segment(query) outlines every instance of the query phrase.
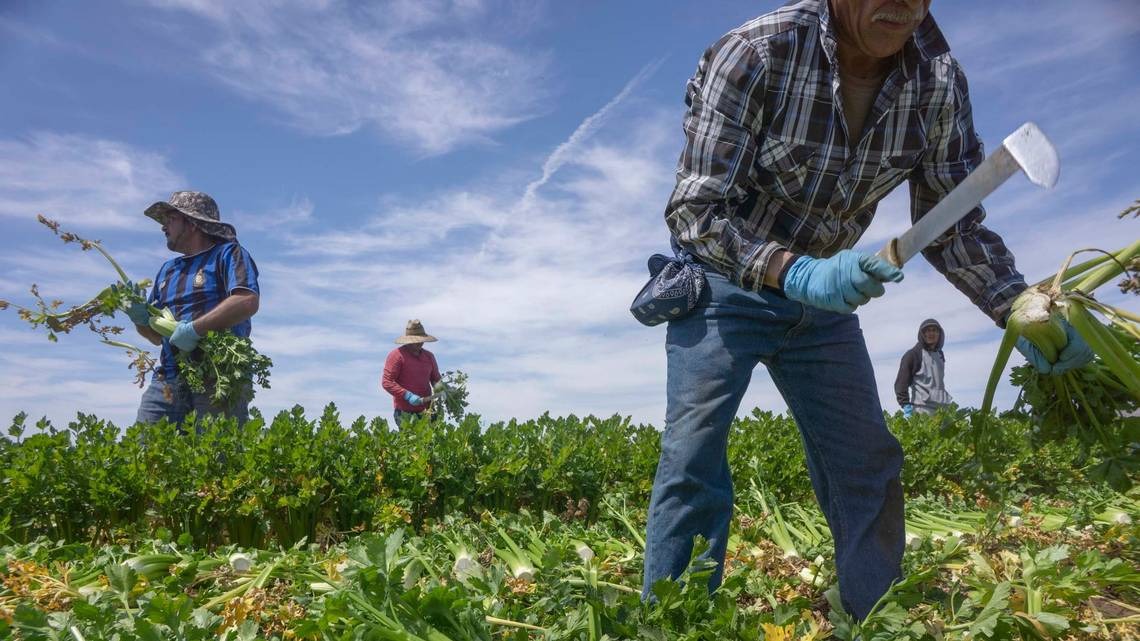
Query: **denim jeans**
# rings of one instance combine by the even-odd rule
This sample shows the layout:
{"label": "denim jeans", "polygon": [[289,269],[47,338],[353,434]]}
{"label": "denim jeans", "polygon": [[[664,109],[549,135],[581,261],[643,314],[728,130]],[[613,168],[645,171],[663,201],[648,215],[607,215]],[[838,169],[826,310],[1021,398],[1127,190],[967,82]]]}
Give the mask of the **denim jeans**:
{"label": "denim jeans", "polygon": [[406,421],[413,420],[417,420],[421,414],[421,413],[403,411],[398,409],[394,409],[394,416],[395,426],[398,427]]}
{"label": "denim jeans", "polygon": [[[153,380],[143,394],[135,422],[154,423],[165,417],[172,423],[181,425],[191,410],[196,411],[198,416],[228,416],[237,419],[239,424],[244,424],[248,418],[249,399],[239,400],[232,407],[221,408],[211,404],[208,393],[194,393],[180,377],[169,382]],[[163,389],[169,385],[170,399],[167,399]]]}
{"label": "denim jeans", "polygon": [[727,433],[758,362],[764,364],[794,417],[802,437],[810,479],[834,539],[839,585],[845,609],[862,619],[900,574],[904,542],[903,499],[900,481],[902,449],[885,424],[872,367],[857,317],[804,306],[766,288],[757,294],[735,286],[723,276],[708,269],[709,293],[705,301],[685,317],[670,322],[667,331],[667,415],[648,516],[643,594],[648,599],[654,581],[678,577],[689,565],[694,535],[702,535],[711,545],[705,557],[718,562],[709,589],[720,585],[733,506],[733,489],[727,455]]}

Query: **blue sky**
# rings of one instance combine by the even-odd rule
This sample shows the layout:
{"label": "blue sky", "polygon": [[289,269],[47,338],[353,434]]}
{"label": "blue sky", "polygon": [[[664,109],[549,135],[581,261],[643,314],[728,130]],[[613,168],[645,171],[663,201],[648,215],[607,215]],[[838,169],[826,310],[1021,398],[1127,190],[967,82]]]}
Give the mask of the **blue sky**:
{"label": "blue sky", "polygon": [[[442,369],[468,372],[471,408],[489,420],[565,414],[625,415],[660,426],[664,418],[664,329],[638,326],[626,309],[644,279],[644,259],[667,246],[662,214],[682,140],[683,88],[702,51],[721,34],[778,3],[674,0],[595,2],[425,0],[361,3],[330,0],[144,0],[79,3],[15,0],[0,5],[0,221],[0,298],[27,303],[33,281],[46,296],[81,303],[114,276],[98,259],[61,244],[34,221],[39,212],[103,243],[137,279],[152,277],[168,253],[157,225],[141,215],[144,207],[180,188],[211,193],[261,268],[262,306],[254,321],[254,343],[275,361],[271,389],[260,391],[254,404],[268,414],[300,403],[313,414],[332,400],[346,417],[390,415],[391,401],[377,386],[383,360],[408,318],[422,318]],[[1140,195],[1140,70],[1140,9],[1133,0],[934,1],[932,10],[969,77],[977,128],[990,149],[1024,121],[1035,120],[1056,143],[1063,163],[1058,188],[1043,192],[1018,175],[987,200],[988,225],[1002,234],[1032,281],[1054,272],[1069,252],[1082,247],[1116,248],[1136,237],[1137,223],[1114,215]],[[63,424],[81,411],[129,424],[140,400],[123,355],[78,332],[52,345],[8,312],[0,313],[0,418],[22,411]],[[933,315],[947,328],[948,387],[960,404],[977,406],[1001,332],[921,259],[907,265],[905,281],[860,311],[885,408],[895,409],[891,386],[901,354],[914,343],[919,322]],[[874,250],[908,225],[906,186],[885,199],[859,247]],[[742,408],[785,409],[766,374],[758,369]],[[1008,407],[1014,394],[1006,385],[998,400]]]}

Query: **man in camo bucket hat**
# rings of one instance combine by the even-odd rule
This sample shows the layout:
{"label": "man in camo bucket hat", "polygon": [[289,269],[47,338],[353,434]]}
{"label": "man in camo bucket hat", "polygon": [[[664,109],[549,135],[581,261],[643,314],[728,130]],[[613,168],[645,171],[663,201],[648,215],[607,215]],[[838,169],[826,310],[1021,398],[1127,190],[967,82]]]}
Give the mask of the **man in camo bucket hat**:
{"label": "man in camo bucket hat", "polygon": [[258,270],[249,252],[238,243],[234,226],[221,221],[217,204],[207,193],[193,191],[177,191],[167,200],[154,203],[144,211],[145,215],[160,223],[168,248],[180,255],[166,261],[158,271],[148,301],[153,306],[170,310],[180,323],[168,339],[150,328],[147,304],[136,303],[127,312],[140,335],[162,348],[159,366],[142,398],[137,417],[137,422],[155,422],[163,418],[179,425],[192,409],[199,415],[227,415],[243,423],[248,415],[248,398],[237,400],[229,407],[216,407],[210,403],[211,389],[194,394],[179,375],[175,354],[194,351],[200,339],[211,331],[230,331],[238,336],[247,337],[251,334],[251,318],[259,308]]}
{"label": "man in camo bucket hat", "polygon": [[390,352],[386,359],[381,380],[381,387],[393,396],[394,418],[397,426],[409,418],[414,418],[426,410],[431,400],[432,385],[440,380],[441,376],[434,355],[423,347],[424,343],[438,341],[435,337],[426,333],[419,319],[408,320],[404,334],[394,340],[400,346]]}
{"label": "man in camo bucket hat", "polygon": [[202,230],[205,234],[229,241],[236,241],[236,230],[232,224],[221,222],[218,207],[213,198],[203,192],[187,191],[179,191],[173,193],[168,201],[156,202],[145,210],[145,215],[163,224],[171,213],[181,214],[189,219],[192,224]]}

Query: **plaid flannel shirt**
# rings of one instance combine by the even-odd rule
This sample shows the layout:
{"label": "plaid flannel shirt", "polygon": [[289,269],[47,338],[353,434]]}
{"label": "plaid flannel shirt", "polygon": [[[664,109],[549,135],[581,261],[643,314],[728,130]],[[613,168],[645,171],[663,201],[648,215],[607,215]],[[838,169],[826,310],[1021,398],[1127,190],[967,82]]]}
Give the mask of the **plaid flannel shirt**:
{"label": "plaid flannel shirt", "polygon": [[[932,17],[928,15],[898,57],[898,63],[886,77],[861,133],[848,132],[843,114],[836,57],[837,43],[825,0],[800,0],[757,18],[728,33],[705,53],[687,87],[686,143],[678,164],[677,182],[665,212],[666,223],[681,246],[746,289],[759,290],[772,255],[779,249],[824,258],[854,245],[872,221],[878,201],[904,180],[910,181],[912,222],[918,220],[985,159],[982,144],[974,130],[966,79]],[[986,212],[979,206],[922,252],[925,258],[971,301],[1000,324],[1014,299],[1026,286],[1001,238],[981,224]]]}

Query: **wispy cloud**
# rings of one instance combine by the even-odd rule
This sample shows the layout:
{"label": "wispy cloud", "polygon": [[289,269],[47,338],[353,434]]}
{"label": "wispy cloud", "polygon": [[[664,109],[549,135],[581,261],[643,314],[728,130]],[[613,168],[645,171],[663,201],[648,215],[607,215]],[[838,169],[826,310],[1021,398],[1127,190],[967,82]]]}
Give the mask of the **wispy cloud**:
{"label": "wispy cloud", "polygon": [[[1109,0],[1098,2],[1052,2],[1036,4],[1003,4],[981,3],[971,6],[956,6],[952,10],[958,19],[947,28],[951,46],[956,56],[987,60],[986,64],[967,68],[972,81],[1006,85],[1019,74],[1046,69],[1054,72],[1059,80],[1079,81],[1096,75],[1094,71],[1106,64],[1130,64],[1135,50],[1135,38],[1140,35],[1140,18],[1133,3],[1126,0]],[[1041,83],[1037,88],[1047,91],[1057,83]],[[987,28],[977,29],[978,20],[984,20]],[[1062,70],[1077,72],[1072,74],[1057,72]],[[1107,46],[1109,42],[1122,46]],[[1128,51],[1130,41],[1133,52]]]}
{"label": "wispy cloud", "polygon": [[[0,352],[0,406],[0,421],[6,421],[20,411],[27,411],[33,421],[44,415],[60,426],[80,412],[97,415],[124,424],[135,417],[140,391],[130,383],[130,374],[126,368],[127,359],[115,350],[103,347],[94,350],[82,340],[71,340],[66,336],[57,343],[49,343],[42,335],[22,329],[0,330],[0,341],[6,348]],[[108,372],[122,377],[108,385]]]}
{"label": "wispy cloud", "polygon": [[255,212],[237,210],[233,213],[233,222],[240,232],[245,233],[253,232],[279,235],[287,233],[289,229],[310,223],[313,219],[314,205],[310,199],[304,196],[294,196],[290,202],[286,205]]}
{"label": "wispy cloud", "polygon": [[538,189],[547,183],[556,171],[571,159],[572,155],[580,145],[605,124],[606,117],[634,92],[640,84],[651,76],[660,67],[661,61],[656,61],[645,66],[623,87],[621,91],[604,106],[582,122],[566,141],[559,145],[547,158],[543,164],[541,176],[526,186],[522,203],[526,203],[533,198]]}
{"label": "wispy cloud", "polygon": [[69,42],[46,29],[41,28],[22,20],[0,14],[0,49],[18,38],[32,43],[38,46],[53,49],[76,49],[75,45]]}
{"label": "wispy cloud", "polygon": [[[385,355],[407,318],[419,318],[442,341],[434,346],[444,369],[460,368],[471,374],[473,407],[488,417],[533,416],[545,411],[609,414],[627,412],[631,402],[647,408],[660,406],[661,347],[657,336],[634,322],[625,310],[643,278],[645,256],[666,246],[660,210],[671,186],[676,111],[641,107],[637,113],[623,106],[637,85],[653,66],[640,72],[615,98],[585,120],[538,167],[539,177],[512,187],[499,182],[485,191],[462,190],[440,193],[418,209],[385,208],[363,228],[292,234],[292,246],[312,249],[322,256],[315,264],[259,261],[268,282],[284,283],[290,289],[275,301],[267,297],[258,321],[268,328],[290,315],[295,323],[320,324],[333,314],[337,329],[328,346],[336,352],[351,351],[366,358],[337,367],[342,379],[324,377],[310,357],[321,345],[300,328],[265,334],[267,349],[296,340],[285,352],[305,353],[305,358],[279,358],[279,372],[297,367],[313,373],[313,385],[286,383],[262,394],[267,403],[280,404],[286,394],[315,400],[334,398],[346,410],[391,402],[374,385]],[[462,237],[450,238],[447,231],[462,228]]]}
{"label": "wispy cloud", "polygon": [[[283,208],[234,214],[243,231],[264,228],[277,251],[255,254],[263,285],[262,309],[254,320],[254,342],[275,361],[272,388],[259,393],[256,404],[269,413],[299,403],[314,409],[334,400],[346,414],[386,414],[390,400],[377,385],[383,359],[408,318],[420,318],[442,341],[435,346],[444,369],[463,369],[471,374],[473,409],[491,418],[534,416],[545,411],[610,414],[632,412],[657,420],[663,371],[659,335],[636,324],[624,310],[643,277],[645,256],[666,245],[660,210],[671,185],[677,122],[676,109],[628,105],[645,69],[524,176],[519,167],[504,169],[504,177],[432,194],[413,208],[387,194],[378,199],[378,213],[358,229],[319,219],[320,204],[298,196]],[[63,362],[38,368],[44,373],[18,383],[29,391],[51,376],[116,388],[115,402],[90,405],[128,422],[134,408],[122,406],[122,398],[138,398],[119,353],[102,351],[85,335],[65,339],[68,355],[99,353],[100,371],[67,375]],[[98,281],[74,276],[91,268],[56,258],[66,249],[48,243],[45,250],[20,251],[20,260],[32,259],[10,286],[20,285],[33,274],[62,295],[80,296],[96,287]],[[0,408],[43,407],[44,396],[32,390],[17,397],[0,395]],[[26,355],[63,346],[20,341],[17,351]],[[158,246],[148,268],[152,272],[163,257]],[[282,218],[293,222],[282,227],[269,224]]]}
{"label": "wispy cloud", "polygon": [[319,135],[343,134],[368,127],[426,154],[440,154],[464,144],[488,142],[493,135],[539,114],[547,90],[544,78],[548,60],[543,52],[514,46],[509,36],[487,27],[491,20],[512,20],[502,12],[528,11],[506,2],[493,19],[483,2],[430,0],[362,4],[336,0],[290,3],[263,0],[235,3],[218,0],[151,0],[156,7],[188,11],[208,21],[217,35],[194,45],[211,74],[242,95],[278,110],[294,125]]}
{"label": "wispy cloud", "polygon": [[342,257],[375,255],[379,252],[413,253],[421,251],[426,247],[437,246],[449,235],[461,230],[470,233],[477,233],[496,224],[505,214],[499,209],[503,196],[467,191],[454,191],[425,196],[424,201],[412,205],[393,199],[382,199],[378,207],[382,211],[356,228],[349,229],[327,226],[317,233],[302,226],[278,232],[290,253]]}
{"label": "wispy cloud", "polygon": [[39,132],[20,139],[0,139],[0,217],[31,219],[41,213],[63,222],[80,224],[87,229],[138,227],[143,209],[157,198],[165,197],[184,183],[183,178],[169,167],[164,156],[120,142],[80,135]]}
{"label": "wispy cloud", "polygon": [[[969,79],[975,120],[981,126],[991,152],[1005,135],[1024,120],[1035,120],[1057,145],[1062,160],[1061,185],[1063,189],[1081,188],[1086,198],[1097,198],[1102,184],[1126,178],[1127,168],[1139,160],[1135,143],[1140,127],[1133,114],[1140,94],[1134,60],[1140,55],[1140,15],[1134,2],[1115,0],[1076,3],[1055,1],[1039,3],[948,3],[934,14],[950,16],[942,22],[955,56],[961,61]],[[1002,122],[1000,130],[984,128]],[[983,20],[986,29],[975,28]]]}

